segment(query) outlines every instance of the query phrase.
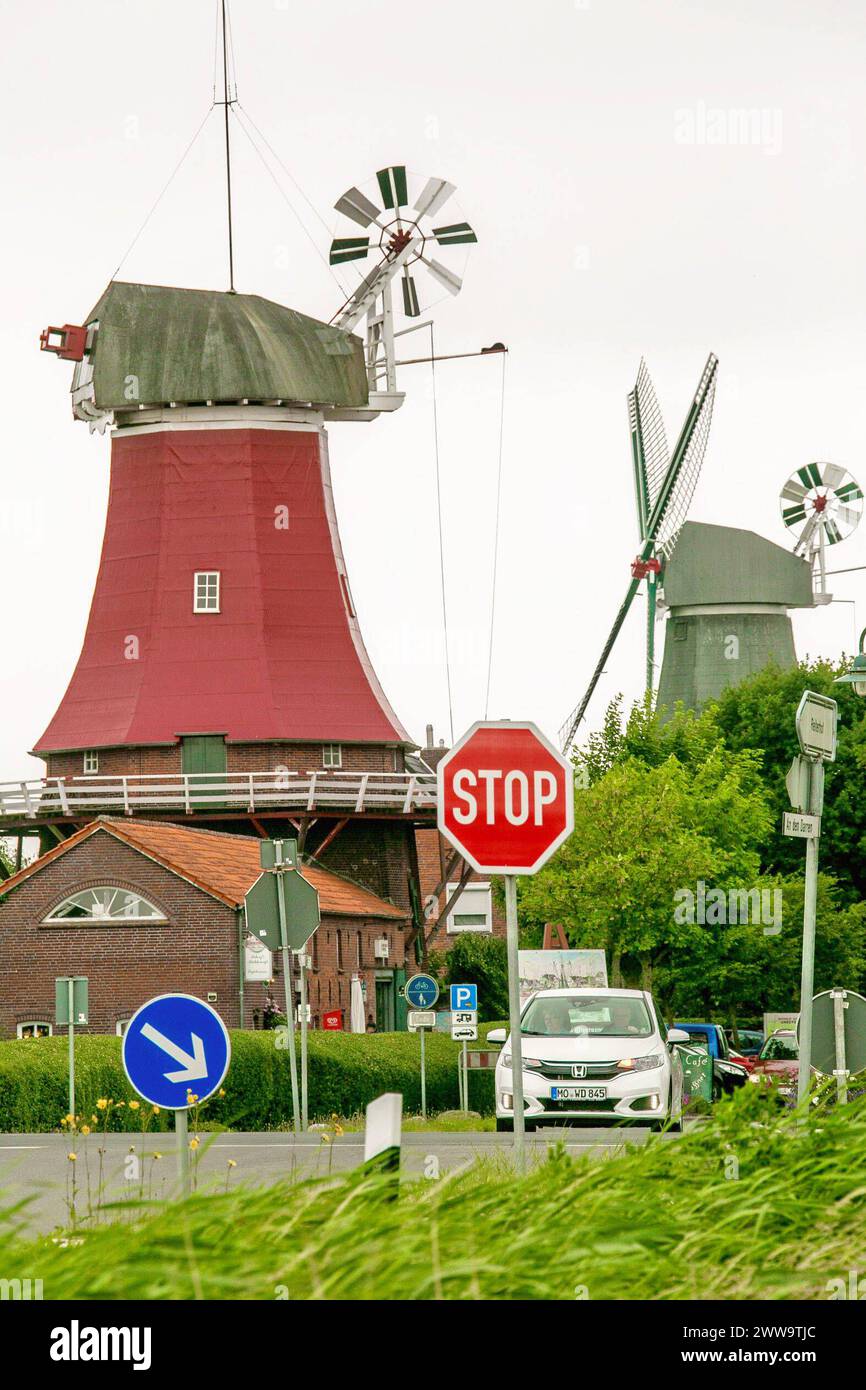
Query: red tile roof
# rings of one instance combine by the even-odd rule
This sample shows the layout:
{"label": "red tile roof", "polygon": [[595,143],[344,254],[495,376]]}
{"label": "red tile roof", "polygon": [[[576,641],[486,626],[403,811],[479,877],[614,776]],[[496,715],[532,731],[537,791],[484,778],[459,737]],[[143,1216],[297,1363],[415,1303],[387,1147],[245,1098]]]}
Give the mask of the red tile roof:
{"label": "red tile roof", "polygon": [[[1,896],[97,831],[104,830],[230,906],[241,906],[246,893],[262,872],[259,860],[259,839],[154,821],[100,817],[1,884]],[[303,864],[302,874],[318,891],[322,914],[407,921],[409,914],[366,889],[324,868]]]}

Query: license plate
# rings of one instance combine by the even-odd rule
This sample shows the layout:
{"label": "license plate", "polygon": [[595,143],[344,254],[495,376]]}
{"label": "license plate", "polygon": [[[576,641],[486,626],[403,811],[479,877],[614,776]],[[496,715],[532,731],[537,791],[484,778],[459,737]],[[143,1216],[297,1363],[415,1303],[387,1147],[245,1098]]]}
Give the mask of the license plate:
{"label": "license plate", "polygon": [[605,1100],[607,1096],[606,1088],[598,1086],[556,1086],[551,1088],[551,1099],[556,1100],[581,1101],[598,1101]]}

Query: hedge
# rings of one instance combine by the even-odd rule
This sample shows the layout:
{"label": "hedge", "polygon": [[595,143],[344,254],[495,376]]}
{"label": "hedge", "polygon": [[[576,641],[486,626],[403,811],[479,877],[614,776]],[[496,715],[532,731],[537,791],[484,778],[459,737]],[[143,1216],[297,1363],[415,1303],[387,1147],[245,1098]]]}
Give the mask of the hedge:
{"label": "hedge", "polygon": [[[359,1035],[313,1031],[309,1033],[309,1110],[311,1121],[353,1115],[386,1090],[403,1093],[405,1114],[421,1112],[419,1037],[405,1033]],[[209,1101],[200,1118],[208,1124],[242,1130],[264,1130],[292,1122],[289,1054],[278,1032],[236,1030],[232,1032],[232,1060],[225,1084],[225,1097]],[[68,1109],[68,1045],[65,1036],[0,1042],[0,1132],[16,1133],[57,1130]],[[88,1121],[100,1097],[128,1102],[136,1097],[124,1074],[120,1056],[121,1040],[110,1035],[76,1035],[76,1111]],[[426,1039],[427,1108],[429,1113],[458,1108],[457,1065],[459,1046],[443,1033],[430,1033]],[[493,1072],[470,1072],[470,1107],[484,1114],[493,1113]],[[145,1108],[135,1111],[113,1107],[107,1127],[118,1130],[139,1130]],[[147,1106],[148,1128],[161,1131],[170,1127],[170,1117],[165,1113],[153,1116]],[[485,1036],[490,1024],[479,1029],[482,1040]]]}

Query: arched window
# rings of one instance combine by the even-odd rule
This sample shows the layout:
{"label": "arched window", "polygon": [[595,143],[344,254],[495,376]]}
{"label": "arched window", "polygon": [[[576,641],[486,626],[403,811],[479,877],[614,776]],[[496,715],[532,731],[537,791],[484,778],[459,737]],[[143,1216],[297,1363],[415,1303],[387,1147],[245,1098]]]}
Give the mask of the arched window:
{"label": "arched window", "polygon": [[112,886],[102,886],[83,890],[68,897],[53,909],[44,921],[50,923],[79,922],[161,922],[166,920],[164,914],[154,905],[135,892]]}

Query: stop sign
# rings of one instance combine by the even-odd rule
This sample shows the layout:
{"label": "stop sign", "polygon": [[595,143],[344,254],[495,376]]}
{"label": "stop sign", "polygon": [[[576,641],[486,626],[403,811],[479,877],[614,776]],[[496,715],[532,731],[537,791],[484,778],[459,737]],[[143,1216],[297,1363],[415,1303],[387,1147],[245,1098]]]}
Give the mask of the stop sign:
{"label": "stop sign", "polygon": [[478,873],[531,874],[537,871],[573,831],[573,767],[532,723],[504,721],[477,722],[438,765],[438,828]]}

